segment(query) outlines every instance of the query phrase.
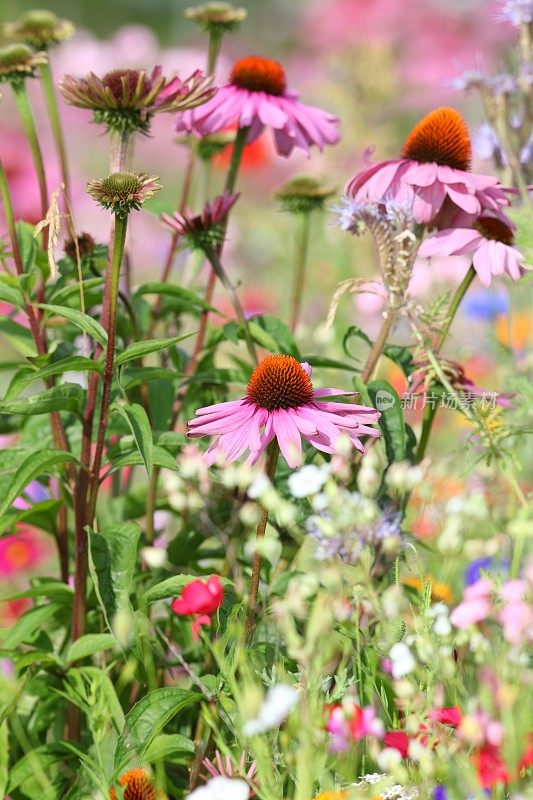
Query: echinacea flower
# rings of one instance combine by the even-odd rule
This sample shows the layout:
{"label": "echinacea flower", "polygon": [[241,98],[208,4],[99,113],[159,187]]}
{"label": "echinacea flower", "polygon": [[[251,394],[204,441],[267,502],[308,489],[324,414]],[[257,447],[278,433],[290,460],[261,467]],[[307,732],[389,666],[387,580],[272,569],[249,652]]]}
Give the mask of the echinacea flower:
{"label": "echinacea flower", "polygon": [[223,757],[219,751],[215,750],[214,762],[205,757],[202,762],[203,765],[211,777],[242,778],[246,780],[250,787],[250,797],[254,797],[256,792],[253,787],[257,785],[256,779],[257,765],[255,761],[252,761],[249,767],[246,767],[247,759],[246,753],[244,751],[236,765],[229,755]]}
{"label": "echinacea flower", "polygon": [[[128,771],[121,776],[119,780],[119,784],[122,788],[122,792],[121,796],[126,800],[158,800],[159,796],[152,780],[148,772],[144,769],[140,768],[136,768]],[[116,800],[117,796],[116,790],[113,787],[110,791],[110,800]]]}
{"label": "echinacea flower", "polygon": [[493,277],[507,273],[515,281],[519,280],[526,270],[532,268],[525,263],[524,255],[513,245],[513,231],[510,224],[506,224],[503,220],[495,217],[483,215],[477,218],[472,227],[457,227],[440,231],[423,241],[418,252],[418,256],[432,259],[438,265],[438,259],[450,256],[468,255],[472,257],[472,264],[483,286],[489,287]]}
{"label": "echinacea flower", "polygon": [[118,69],[108,72],[101,78],[91,72],[86,78],[77,78],[68,74],[60,80],[59,89],[64,99],[69,105],[92,110],[94,122],[104,124],[110,129],[122,132],[148,132],[152,115],[162,112],[171,112],[192,108],[208,100],[215,91],[211,86],[212,78],[197,70],[184,80],[177,78],[168,79],[163,75],[161,66],[156,66],[149,75],[146,70],[132,69]]}
{"label": "echinacea flower", "polygon": [[8,45],[0,49],[0,84],[6,82],[14,84],[19,84],[26,79],[35,77],[37,68],[41,65],[47,63],[47,54],[41,51],[37,52],[25,44],[19,43]]}
{"label": "echinacea flower", "polygon": [[162,187],[157,182],[158,176],[151,176],[141,173],[115,172],[102,179],[95,179],[88,182],[87,191],[94,200],[103,207],[110,210],[116,215],[121,217],[126,215],[132,210],[138,210],[146,200]]}
{"label": "echinacea flower", "polygon": [[190,438],[208,435],[217,437],[206,453],[207,463],[212,464],[220,453],[228,463],[234,461],[249,449],[248,463],[255,463],[271,441],[276,438],[287,464],[291,467],[300,465],[302,458],[301,436],[319,450],[333,455],[338,440],[344,434],[359,451],[364,452],[361,436],[380,436],[379,431],[368,426],[380,419],[381,413],[369,407],[330,401],[321,402],[321,398],[353,394],[355,393],[333,388],[314,389],[311,380],[311,367],[306,363],[299,363],[294,357],[287,355],[272,355],[264,357],[252,374],[245,396],[239,400],[226,402],[198,409],[196,418],[188,422]]}
{"label": "echinacea flower", "polygon": [[225,193],[211,201],[206,202],[201,214],[194,216],[191,212],[182,213],[176,210],[172,215],[165,213],[161,218],[163,223],[181,237],[188,240],[192,246],[200,249],[213,248],[224,239],[224,222],[229,212],[239,198],[239,194],[231,194]]}
{"label": "echinacea flower", "polygon": [[512,24],[517,27],[533,22],[533,0],[501,0],[497,12],[497,17]]}
{"label": "echinacea flower", "polygon": [[346,189],[347,194],[357,200],[380,202],[391,199],[401,202],[411,201],[415,220],[419,223],[442,228],[451,226],[457,214],[462,213],[474,219],[486,210],[498,215],[503,207],[509,205],[508,199],[496,178],[469,172],[472,155],[470,137],[462,116],[453,108],[443,107],[432,111],[417,124],[405,141],[400,158],[373,163],[350,180]]}
{"label": "echinacea flower", "polygon": [[3,29],[4,37],[24,42],[36,48],[46,50],[51,46],[71,37],[75,31],[74,25],[69,21],[58,18],[53,12],[41,9],[27,11],[17,21],[5,23]]}
{"label": "echinacea flower", "polygon": [[233,66],[228,83],[218,89],[217,93],[201,108],[179,113],[176,128],[178,132],[194,133],[198,137],[215,133],[237,124],[240,129],[249,128],[246,141],[253,142],[267,126],[272,129],[277,150],[280,155],[289,156],[295,147],[303,149],[307,154],[312,144],[321,149],[327,144],[332,145],[339,141],[338,119],[333,115],[314,107],[305,105],[299,101],[297,93],[287,88],[285,72],[277,61],[259,56],[249,56],[237,61]]}
{"label": "echinacea flower", "polygon": [[180,596],[173,601],[171,605],[173,612],[180,616],[193,616],[192,627],[193,638],[198,639],[200,625],[210,625],[211,617],[220,607],[224,599],[224,589],[218,576],[214,575],[205,582],[199,579],[193,580],[184,587]]}
{"label": "echinacea flower", "polygon": [[38,540],[30,529],[23,529],[13,535],[10,535],[0,538],[0,577],[6,578],[28,570],[33,568],[39,564],[43,558],[44,552],[42,547]]}

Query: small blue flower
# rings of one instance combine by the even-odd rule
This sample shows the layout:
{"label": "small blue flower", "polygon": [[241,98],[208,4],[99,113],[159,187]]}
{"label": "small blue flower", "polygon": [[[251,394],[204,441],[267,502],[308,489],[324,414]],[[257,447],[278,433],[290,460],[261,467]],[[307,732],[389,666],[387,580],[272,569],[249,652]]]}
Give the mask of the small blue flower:
{"label": "small blue flower", "polygon": [[465,586],[469,586],[473,584],[481,578],[483,573],[499,573],[505,576],[509,570],[509,560],[496,561],[491,557],[486,556],[475,560],[468,564],[464,572],[464,580]]}
{"label": "small blue flower", "polygon": [[447,800],[448,796],[446,787],[443,785],[436,785],[433,790],[432,797],[433,795],[433,800]]}
{"label": "small blue flower", "polygon": [[503,292],[489,291],[485,290],[479,291],[473,291],[467,295],[463,304],[463,308],[466,314],[471,318],[489,321],[502,314],[506,313],[509,307],[509,302],[507,294]]}

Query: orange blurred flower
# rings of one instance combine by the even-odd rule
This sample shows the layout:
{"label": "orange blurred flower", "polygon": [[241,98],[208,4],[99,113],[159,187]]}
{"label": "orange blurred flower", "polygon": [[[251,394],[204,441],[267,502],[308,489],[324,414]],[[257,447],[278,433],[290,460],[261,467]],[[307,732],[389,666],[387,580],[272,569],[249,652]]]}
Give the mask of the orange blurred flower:
{"label": "orange blurred flower", "polygon": [[454,602],[454,596],[452,590],[446,583],[437,581],[430,574],[424,578],[424,585],[419,578],[411,577],[405,577],[400,580],[404,585],[415,589],[421,594],[422,594],[428,582],[431,581],[431,598],[433,602],[444,602],[450,604]]}

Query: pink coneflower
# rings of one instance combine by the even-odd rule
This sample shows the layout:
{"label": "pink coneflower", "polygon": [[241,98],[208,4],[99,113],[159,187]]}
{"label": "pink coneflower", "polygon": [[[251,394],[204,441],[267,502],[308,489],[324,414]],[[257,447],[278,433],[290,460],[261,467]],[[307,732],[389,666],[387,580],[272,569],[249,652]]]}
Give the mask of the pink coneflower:
{"label": "pink coneflower", "polygon": [[176,210],[172,214],[164,213],[161,218],[163,223],[181,237],[191,240],[191,243],[197,245],[201,250],[203,244],[213,247],[224,239],[224,222],[229,212],[239,198],[239,194],[226,194],[215,197],[213,201],[206,202],[201,213],[197,215],[188,212],[182,213]]}
{"label": "pink coneflower", "polygon": [[431,112],[418,123],[405,140],[400,158],[374,163],[355,176],[347,185],[346,191],[349,196],[361,201],[368,200],[379,202],[385,199],[393,199],[399,202],[412,202],[412,211],[417,222],[442,228],[451,226],[458,213],[465,214],[474,219],[484,211],[490,211],[498,215],[503,207],[509,205],[508,199],[496,178],[468,172],[471,163],[472,151],[469,133],[463,118],[455,109],[444,107]]}
{"label": "pink coneflower", "polygon": [[[250,798],[256,796],[255,788],[257,784],[256,774],[258,769],[254,760],[247,769],[247,754],[243,752],[237,764],[234,763],[231,757],[227,755],[223,758],[220,752],[215,749],[215,756],[213,762],[206,758],[203,759],[202,763],[210,777],[244,778],[250,786]],[[207,781],[210,779],[206,776],[201,776],[203,780]]]}
{"label": "pink coneflower", "polygon": [[507,272],[514,281],[518,280],[526,269],[531,269],[525,263],[523,254],[513,246],[513,232],[511,225],[498,218],[489,216],[479,216],[472,227],[461,227],[443,230],[428,238],[423,242],[418,252],[418,256],[430,258],[442,258],[467,254],[472,256],[472,263],[483,286],[489,287],[493,277]]}
{"label": "pink coneflower", "polygon": [[233,66],[228,83],[220,88],[215,96],[200,108],[180,113],[176,126],[176,131],[192,133],[200,137],[221,131],[237,123],[238,128],[250,128],[247,138],[248,143],[256,139],[267,126],[272,129],[277,150],[280,155],[289,156],[296,146],[309,153],[310,146],[314,145],[321,149],[327,144],[336,144],[339,139],[338,120],[335,116],[315,107],[305,105],[299,101],[297,92],[287,89],[285,72],[280,64],[276,61],[258,56],[249,56],[237,61]]}
{"label": "pink coneflower", "polygon": [[377,421],[381,415],[374,408],[339,402],[321,402],[320,399],[330,396],[351,395],[355,393],[333,388],[313,389],[310,366],[288,355],[273,355],[264,357],[252,374],[245,397],[238,400],[213,405],[196,410],[197,417],[189,422],[189,437],[212,435],[217,437],[206,452],[206,459],[211,465],[221,453],[227,462],[233,462],[249,449],[248,463],[254,464],[270,442],[275,438],[289,467],[297,467],[302,461],[301,436],[319,450],[333,455],[338,438],[344,434],[359,451],[364,452],[360,436],[380,436],[379,431],[368,426]]}

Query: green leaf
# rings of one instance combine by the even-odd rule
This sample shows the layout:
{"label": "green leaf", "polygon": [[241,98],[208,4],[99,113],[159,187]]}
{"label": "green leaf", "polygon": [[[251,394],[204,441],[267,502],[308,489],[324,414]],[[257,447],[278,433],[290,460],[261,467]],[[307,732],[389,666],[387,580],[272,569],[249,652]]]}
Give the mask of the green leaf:
{"label": "green leaf", "polygon": [[[75,299],[79,305],[80,299],[80,282],[70,283],[56,290],[51,294],[50,298],[56,306],[62,306],[66,304],[68,300]],[[102,286],[104,282],[103,277],[95,277],[83,281],[83,290],[84,294],[95,288]]]}
{"label": "green leaf", "polygon": [[92,557],[98,581],[99,592],[106,607],[109,617],[120,610],[133,617],[133,613],[129,597],[131,592],[137,557],[137,547],[141,531],[139,526],[132,522],[123,522],[105,529],[99,533],[91,532],[89,538]]}
{"label": "green leaf", "polygon": [[162,380],[167,382],[174,383],[182,376],[174,370],[161,367],[129,367],[122,378],[123,390],[128,391],[137,386],[143,384]]}
{"label": "green leaf", "polygon": [[80,411],[85,395],[84,390],[77,384],[67,383],[48,389],[29,398],[15,399],[0,402],[0,414],[17,414],[28,416],[43,414],[62,410],[76,413]]}
{"label": "green leaf", "polygon": [[340,369],[352,372],[354,371],[353,364],[347,364],[347,363],[321,356],[302,356],[301,361],[309,363],[312,367]]}
{"label": "green leaf", "polygon": [[[174,471],[178,471],[178,468],[175,457],[170,454],[167,450],[154,444],[152,451],[153,461],[153,465]],[[116,458],[113,458],[111,462],[113,470],[121,469],[126,466],[144,465],[145,463],[142,455],[137,451],[130,451],[132,452],[123,454]]]}
{"label": "green leaf", "polygon": [[374,380],[368,386],[368,391],[373,406],[381,412],[379,424],[385,443],[386,452],[389,463],[405,460],[406,454],[406,444],[407,440],[404,417],[399,396],[390,383],[385,380]]}
{"label": "green leaf", "polygon": [[45,380],[50,377],[70,371],[102,371],[102,363],[82,356],[72,356],[53,363],[43,368],[39,369],[23,368],[19,370],[12,380],[3,400],[9,400],[16,396],[27,386],[37,380]]}
{"label": "green leaf", "polygon": [[23,463],[17,469],[7,489],[4,497],[0,504],[0,516],[3,515],[12,503],[32,480],[43,474],[49,474],[57,466],[67,463],[79,463],[76,457],[72,453],[49,449],[45,449],[33,453],[25,459]]}
{"label": "green leaf", "polygon": [[[7,790],[10,793],[14,792],[19,786],[35,776],[36,772],[44,774],[47,769],[64,760],[71,757],[71,754],[62,742],[56,744],[42,745],[30,751],[26,754],[11,768],[9,776],[9,782]],[[39,800],[41,800],[42,795],[39,795]]]}
{"label": "green leaf", "polygon": [[[174,597],[179,594],[183,587],[192,581],[200,579],[205,582],[213,575],[200,575],[183,574],[170,577],[149,588],[143,595],[143,599],[147,604],[152,603],[165,598]],[[221,581],[224,587],[233,585],[228,578],[222,578]]]}
{"label": "green leaf", "polygon": [[412,373],[415,367],[411,350],[402,346],[386,344],[382,352],[391,360],[399,366],[407,378]]}
{"label": "green leaf", "polygon": [[111,634],[104,633],[100,634],[88,634],[81,637],[71,644],[64,659],[68,663],[80,660],[94,654],[105,650],[112,649],[116,646],[116,638]]}
{"label": "green leaf", "polygon": [[118,413],[124,418],[131,430],[149,477],[151,476],[153,468],[153,437],[150,422],[147,414],[144,408],[140,404],[121,405],[113,403],[110,410]]}
{"label": "green leaf", "polygon": [[0,276],[0,301],[6,302],[20,309],[24,309],[24,301],[21,292],[16,288],[7,284],[3,279],[3,276]]}
{"label": "green leaf", "polygon": [[5,597],[0,599],[0,603],[17,599],[46,597],[49,598],[62,598],[70,603],[73,598],[73,590],[68,586],[60,581],[52,580],[48,580],[22,592]]}
{"label": "green leaf", "polygon": [[363,330],[357,325],[352,325],[347,330],[342,343],[343,349],[345,353],[348,357],[356,359],[357,357],[353,355],[348,348],[348,344],[350,340],[355,337],[363,341],[371,347],[373,343]]}
{"label": "green leaf", "polygon": [[118,775],[126,765],[132,756],[137,756],[142,762],[148,749],[155,738],[172,718],[185,708],[201,699],[201,695],[190,691],[172,687],[167,687],[154,690],[145,695],[140,701],[136,703],[126,716],[125,726],[116,747],[114,761],[115,770]]}
{"label": "green leaf", "polygon": [[68,308],[64,306],[48,304],[37,304],[37,307],[56,315],[63,317],[76,326],[80,328],[103,346],[107,345],[107,333],[101,324],[92,317],[78,310]]}
{"label": "green leaf", "polygon": [[148,340],[134,343],[116,356],[115,361],[115,366],[119,366],[133,360],[138,359],[155,352],[168,348],[185,339],[193,335],[193,333],[189,333],[184,335],[169,338]]}
{"label": "green leaf", "polygon": [[9,631],[3,642],[3,646],[8,649],[16,648],[22,644],[31,642],[38,633],[42,630],[43,626],[53,618],[56,614],[64,609],[63,603],[50,603],[45,605],[34,607],[23,614]]}
{"label": "green leaf", "polygon": [[155,294],[170,297],[178,301],[185,311],[189,310],[192,307],[197,310],[207,310],[218,313],[217,309],[205,303],[203,299],[193,292],[177,285],[173,284],[157,282],[149,282],[139,287],[135,292],[135,296],[141,296],[149,294]]}
{"label": "green leaf", "polygon": [[58,512],[64,501],[52,499],[54,500],[46,500],[33,504],[30,508],[24,509],[11,508],[5,514],[0,517],[0,536],[8,529],[12,528],[17,522],[24,521],[46,531],[54,533]]}
{"label": "green leaf", "polygon": [[37,354],[35,343],[31,331],[27,328],[6,317],[0,318],[0,333],[13,348],[24,357],[35,357]]}
{"label": "green leaf", "polygon": [[280,319],[272,315],[266,314],[255,318],[249,322],[249,327],[253,337],[258,343],[272,352],[291,355],[301,362],[301,357],[293,335],[288,326]]}
{"label": "green leaf", "polygon": [[181,734],[160,734],[154,738],[151,744],[145,749],[143,757],[143,764],[148,765],[163,759],[173,761],[181,757],[189,757],[195,753],[195,744],[191,739]]}
{"label": "green leaf", "polygon": [[0,724],[0,797],[4,797],[6,795],[9,775],[9,738],[7,721],[5,721]]}

